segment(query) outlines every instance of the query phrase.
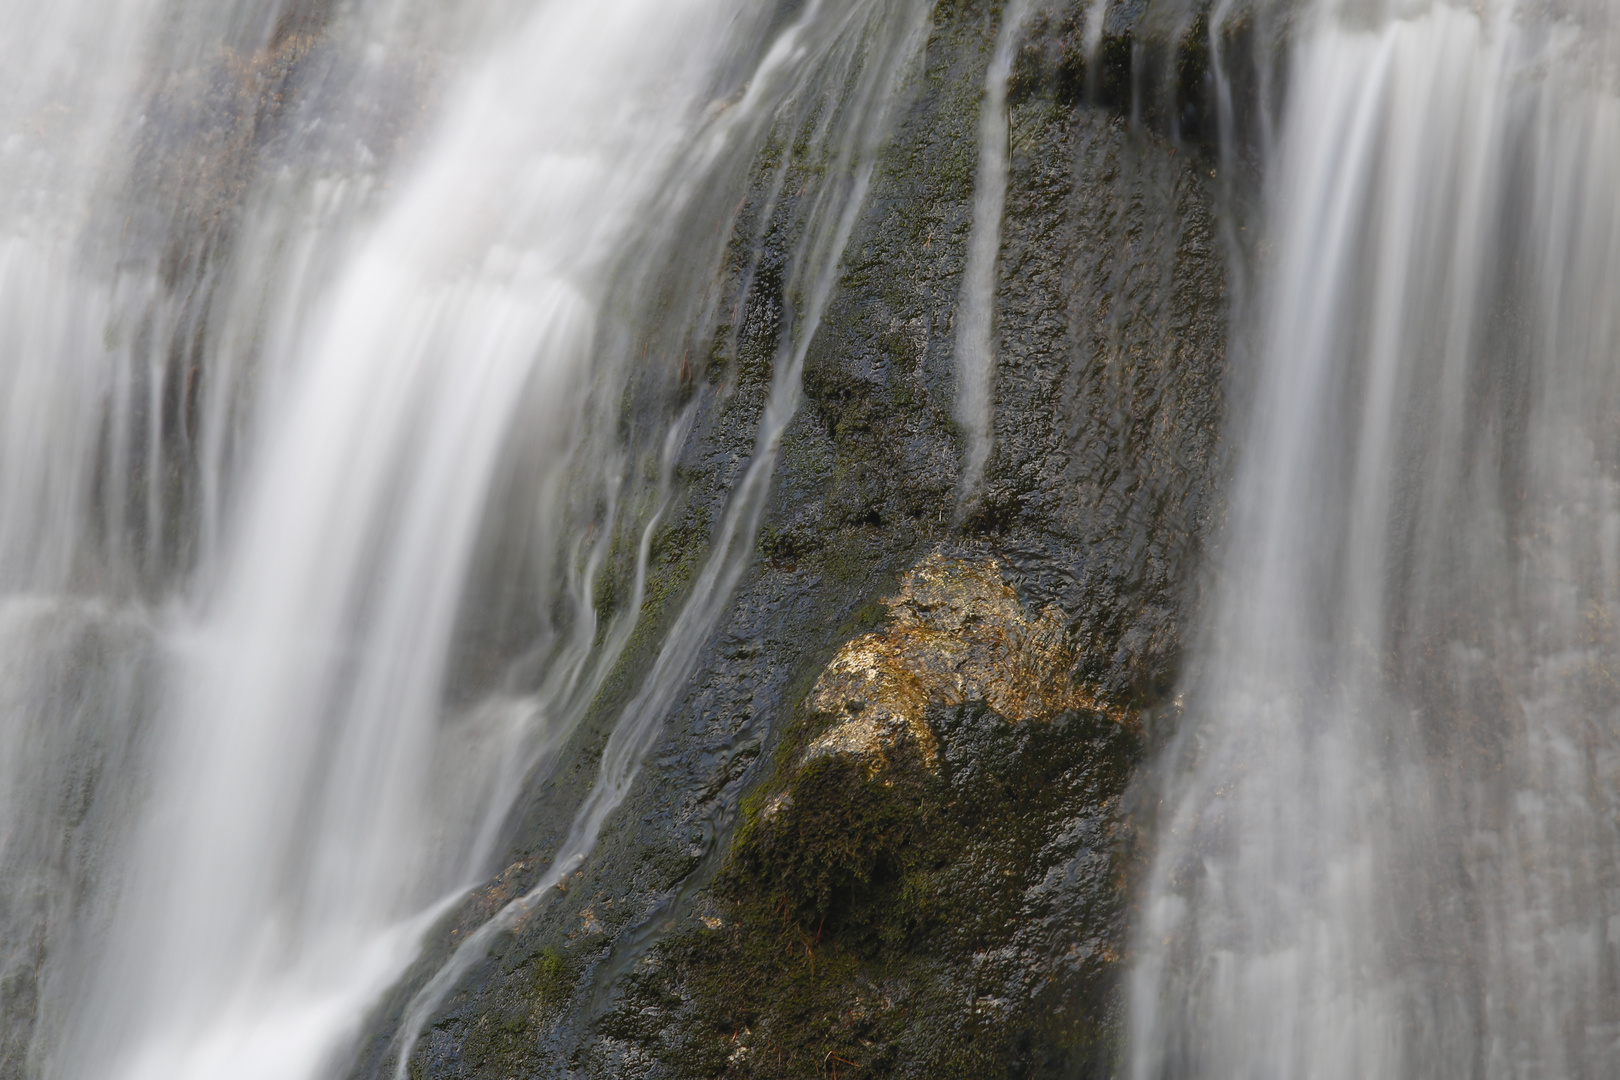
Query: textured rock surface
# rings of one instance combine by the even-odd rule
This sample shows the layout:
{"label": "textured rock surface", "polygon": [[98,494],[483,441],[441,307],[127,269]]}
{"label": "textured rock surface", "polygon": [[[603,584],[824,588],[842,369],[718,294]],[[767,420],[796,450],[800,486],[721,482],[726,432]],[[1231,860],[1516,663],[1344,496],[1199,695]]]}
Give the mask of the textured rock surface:
{"label": "textured rock surface", "polygon": [[[1000,5],[945,2],[804,372],[805,403],[786,434],[756,563],[668,722],[663,743],[571,886],[497,943],[414,1048],[410,1074],[421,1078],[910,1076],[957,1077],[1108,1075],[1115,1057],[1115,984],[1122,947],[1130,836],[1122,799],[1143,746],[1139,718],[1172,688],[1200,540],[1212,519],[1225,348],[1223,286],[1208,155],[1169,137],[1196,128],[1196,109],[1132,127],[1131,5],[1114,17],[1096,72],[1077,61],[1078,8],[1038,21],[1012,80],[1011,168],[997,298],[996,429],[982,504],[962,523],[953,503],[961,446],[952,422],[952,323],[970,220],[978,104]],[[558,772],[540,778],[513,829],[511,864],[441,930],[422,969],[539,874],[589,785],[610,723],[689,580],[738,466],[750,453],[780,309],[783,241],[767,230],[767,249],[728,354],[717,353],[681,468],[688,494],[657,543],[644,632]],[[383,1006],[355,1075],[383,1075],[399,997]]]}
{"label": "textured rock surface", "polygon": [[885,627],[847,642],[817,678],[808,701],[811,710],[839,717],[837,723],[811,741],[796,768],[818,757],[847,755],[862,759],[870,775],[886,766],[889,755],[908,743],[930,771],[939,769],[939,745],[925,716],[928,705],[960,705],[977,700],[1008,720],[1048,719],[1069,708],[1110,713],[1091,690],[1072,682],[1078,659],[1065,634],[1062,614],[1055,605],[1046,605],[1033,620],[1027,617],[1015,591],[1004,581],[998,560],[950,558],[936,551],[901,577],[897,596],[883,600],[890,613]]}

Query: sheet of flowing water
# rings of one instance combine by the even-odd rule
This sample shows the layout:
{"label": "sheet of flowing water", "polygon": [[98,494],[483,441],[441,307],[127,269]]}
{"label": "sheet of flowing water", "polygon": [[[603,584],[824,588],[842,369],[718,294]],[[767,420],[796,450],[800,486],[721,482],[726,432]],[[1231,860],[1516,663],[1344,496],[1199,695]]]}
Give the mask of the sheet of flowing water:
{"label": "sheet of flowing water", "polygon": [[747,561],[780,431],[795,407],[798,373],[869,175],[893,81],[919,45],[924,3],[811,0],[788,14],[745,0],[214,3],[200,0],[5,2],[0,60],[0,618],[0,1075],[139,1080],[315,1077],[334,1067],[369,1007],[414,957],[430,922],[491,867],[507,808],[578,722],[635,624],[649,542],[693,408],[710,395],[682,358],[713,340],[727,244],[753,162],[767,137],[790,140],[812,171],[790,207],[789,315],[757,451],[717,529],[715,548],[640,697],[610,741],[601,777],[558,864],[576,864],[627,787],[660,717]]}
{"label": "sheet of flowing water", "polygon": [[987,71],[980,116],[972,224],[966,254],[955,326],[956,395],[955,416],[965,436],[964,458],[958,488],[958,503],[964,506],[977,499],[991,451],[994,432],[994,299],[1007,183],[1009,144],[1007,93],[1015,52],[1023,29],[1035,8],[1033,0],[1010,0],[1003,9]]}
{"label": "sheet of flowing water", "polygon": [[1236,431],[1236,469],[1217,577],[1185,690],[1185,725],[1162,765],[1154,857],[1142,888],[1129,987],[1129,1073],[1136,1078],[1593,1077],[1620,1075],[1620,336],[1620,29],[1609,4],[1322,4],[1301,9],[1262,242],[1253,399]]}

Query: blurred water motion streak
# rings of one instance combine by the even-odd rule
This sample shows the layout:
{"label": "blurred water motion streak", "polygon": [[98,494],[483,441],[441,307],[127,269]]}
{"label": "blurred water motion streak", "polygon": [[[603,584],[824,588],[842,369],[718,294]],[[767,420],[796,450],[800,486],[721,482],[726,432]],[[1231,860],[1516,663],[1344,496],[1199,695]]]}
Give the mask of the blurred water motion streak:
{"label": "blurred water motion streak", "polygon": [[[340,1069],[365,1013],[416,957],[425,928],[498,859],[507,810],[578,724],[636,624],[650,540],[695,410],[714,407],[727,386],[683,359],[710,354],[727,267],[741,201],[763,190],[762,216],[790,233],[789,314],[755,460],[738,486],[705,571],[590,807],[598,823],[622,795],[662,701],[680,682],[746,562],[781,428],[794,411],[801,362],[861,198],[895,78],[920,43],[921,2],[812,0],[789,14],[742,0],[605,0],[599,3],[70,0],[44,5],[6,1],[0,48],[0,630],[0,1074],[104,1080],[290,1080]],[[785,210],[751,171],[770,140],[820,175]]]}
{"label": "blurred water motion streak", "polygon": [[1620,892],[1620,635],[1620,365],[1620,99],[1614,79],[1620,36],[1610,4],[1417,3],[1390,7],[1322,2],[1297,9],[1283,123],[1269,171],[1258,305],[1250,314],[1254,396],[1233,435],[1236,469],[1224,553],[1189,677],[1184,727],[1158,768],[1157,851],[1144,883],[1130,984],[1130,1074],[1136,1078],[1593,1077],[1620,1073],[1620,958],[1614,911]]}

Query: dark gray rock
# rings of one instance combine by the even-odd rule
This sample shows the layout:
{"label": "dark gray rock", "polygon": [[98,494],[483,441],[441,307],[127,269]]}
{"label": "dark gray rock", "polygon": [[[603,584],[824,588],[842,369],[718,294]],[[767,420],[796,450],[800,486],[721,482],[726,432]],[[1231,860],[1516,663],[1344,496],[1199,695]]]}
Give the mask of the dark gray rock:
{"label": "dark gray rock", "polygon": [[[410,1075],[425,1078],[827,1075],[945,1077],[1108,1075],[1115,1057],[1114,983],[1122,954],[1131,829],[1120,804],[1143,743],[1138,717],[1170,693],[1195,592],[1198,549],[1217,511],[1217,429],[1223,409],[1226,320],[1211,157],[1180,119],[1202,115],[1131,89],[1134,63],[1182,64],[1172,89],[1199,85],[1196,49],[1147,50],[1130,36],[1144,13],[1127,5],[1114,14],[1101,56],[1115,68],[1086,72],[1074,42],[1081,10],[1060,11],[1034,24],[1013,79],[1011,174],[999,272],[995,439],[983,497],[964,520],[954,502],[962,446],[953,422],[953,319],[971,217],[979,99],[999,5],[942,2],[931,41],[845,260],[837,292],[805,364],[803,405],[786,434],[754,565],[680,699],[671,704],[661,742],[582,871],[472,971],[413,1050]],[[807,765],[799,750],[833,721],[805,703],[818,674],[844,643],[882,623],[898,578],[932,550],[997,562],[1030,612],[1055,604],[1080,659],[1070,678],[1094,690],[1100,708],[1013,723],[975,703],[930,706],[926,717],[942,751],[936,768],[903,754],[881,775],[836,756]],[[559,770],[538,780],[513,824],[511,863],[439,931],[420,968],[426,973],[492,911],[537,880],[589,786],[607,733],[683,595],[738,468],[751,452],[780,314],[785,238],[771,232],[730,353],[718,350],[681,466],[686,495],[658,542],[644,626]],[[387,1076],[390,1039],[409,984],[381,1009],[354,1076]]]}

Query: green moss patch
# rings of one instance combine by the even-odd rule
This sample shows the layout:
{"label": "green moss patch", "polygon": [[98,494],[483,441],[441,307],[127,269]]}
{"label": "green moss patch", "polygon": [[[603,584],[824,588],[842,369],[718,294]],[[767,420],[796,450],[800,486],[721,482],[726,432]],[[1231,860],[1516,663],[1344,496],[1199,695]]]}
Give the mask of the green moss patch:
{"label": "green moss patch", "polygon": [[[747,800],[729,863],[714,888],[708,913],[665,941],[660,963],[630,980],[620,1018],[650,1009],[679,1016],[649,1048],[671,1075],[715,1077],[879,1076],[956,1077],[1104,1075],[1112,1065],[1114,1034],[1108,1021],[1122,926],[1116,864],[1121,845],[1119,799],[1137,750],[1135,733],[1104,716],[1071,711],[1051,722],[1014,724],[974,705],[929,711],[944,750],[940,769],[930,772],[916,756],[899,755],[875,776],[856,760],[821,757],[798,769],[790,763]],[[786,742],[801,746],[829,721],[809,714]],[[1096,939],[1075,944],[1080,925],[1098,930]],[[609,1034],[637,1037],[609,1017]]]}

